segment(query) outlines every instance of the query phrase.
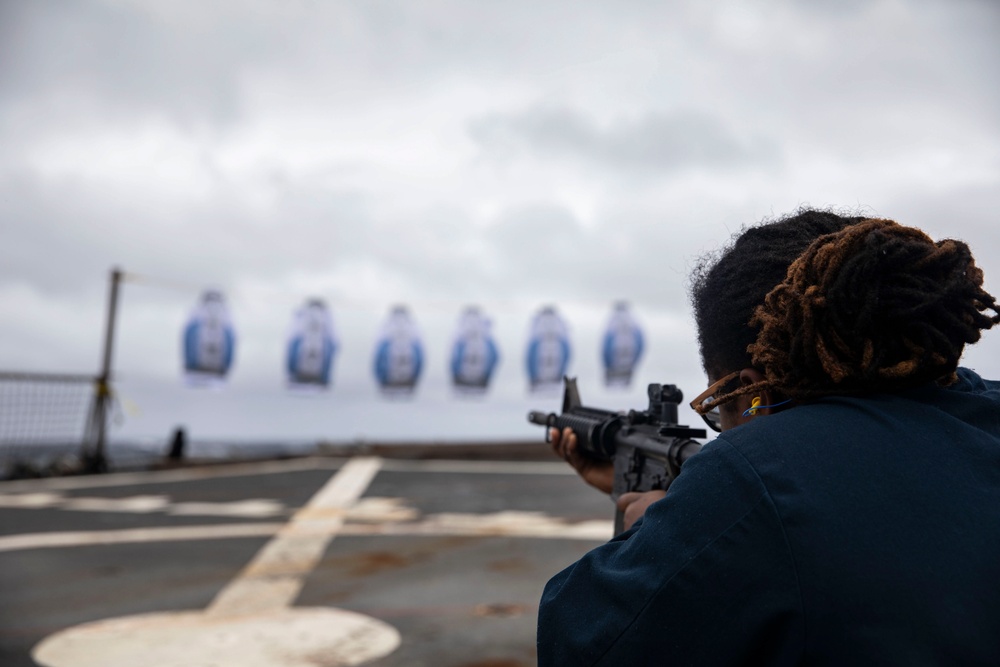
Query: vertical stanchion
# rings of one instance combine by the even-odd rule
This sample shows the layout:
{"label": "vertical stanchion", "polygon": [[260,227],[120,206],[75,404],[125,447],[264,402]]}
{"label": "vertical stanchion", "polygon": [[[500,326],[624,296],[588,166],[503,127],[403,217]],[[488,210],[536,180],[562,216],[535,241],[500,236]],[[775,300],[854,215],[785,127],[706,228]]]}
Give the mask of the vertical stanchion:
{"label": "vertical stanchion", "polygon": [[106,444],[107,417],[111,403],[111,395],[110,384],[114,337],[119,286],[124,272],[115,267],[111,272],[106,324],[100,375],[96,379],[96,387],[92,410],[89,419],[83,459],[83,465],[86,472],[103,472],[107,469]]}

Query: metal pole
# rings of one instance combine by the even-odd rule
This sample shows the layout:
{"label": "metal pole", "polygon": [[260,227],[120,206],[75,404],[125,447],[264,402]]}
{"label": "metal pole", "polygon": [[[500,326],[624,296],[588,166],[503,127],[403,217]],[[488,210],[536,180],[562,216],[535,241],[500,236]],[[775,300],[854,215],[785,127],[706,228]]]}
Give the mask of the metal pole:
{"label": "metal pole", "polygon": [[112,361],[114,335],[119,285],[123,276],[123,272],[118,268],[114,268],[111,272],[111,278],[105,335],[103,355],[101,371],[101,378],[106,382],[110,377]]}
{"label": "metal pole", "polygon": [[110,406],[111,399],[110,382],[117,306],[119,287],[124,274],[120,269],[114,268],[111,272],[111,276],[101,371],[97,383],[92,420],[94,439],[92,450],[86,454],[84,464],[89,472],[103,472],[107,469],[106,451],[106,438],[107,416]]}

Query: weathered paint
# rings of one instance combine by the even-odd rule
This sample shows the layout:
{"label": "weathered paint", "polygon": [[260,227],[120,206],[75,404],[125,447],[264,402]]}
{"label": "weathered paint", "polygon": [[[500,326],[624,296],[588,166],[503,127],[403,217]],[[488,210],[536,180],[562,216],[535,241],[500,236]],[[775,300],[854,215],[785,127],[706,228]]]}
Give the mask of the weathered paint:
{"label": "weathered paint", "polygon": [[46,667],[200,667],[235,665],[242,667],[316,667],[360,664],[392,653],[400,643],[399,631],[382,621],[356,613],[326,608],[291,608],[307,574],[315,567],[329,543],[343,526],[345,513],[361,496],[379,470],[379,458],[358,458],[347,462],[307,504],[295,514],[217,596],[205,611],[172,612],[138,615],[83,624],[51,635],[36,646],[31,657]]}
{"label": "weathered paint", "polygon": [[220,592],[206,610],[209,615],[243,614],[250,610],[268,611],[290,606],[299,592],[305,577],[316,566],[329,543],[343,526],[345,512],[363,493],[379,470],[380,459],[367,457],[350,460],[282,528],[274,538],[264,546],[238,576]]}
{"label": "weathered paint", "polygon": [[267,536],[275,534],[284,525],[279,523],[240,524],[147,528],[95,531],[48,532],[13,535],[0,537],[0,552],[34,549],[154,542],[222,539]]}
{"label": "weathered paint", "polygon": [[399,646],[399,633],[386,623],[361,614],[330,608],[275,609],[273,611],[239,616],[210,616],[201,611],[145,614],[88,623],[51,635],[32,650],[33,660],[46,667],[285,667],[327,667],[356,665],[388,655]]}
{"label": "weathered paint", "polygon": [[[480,537],[501,536],[546,539],[578,540],[604,542],[612,537],[613,529],[611,520],[591,520],[573,523],[537,512],[503,512],[491,514],[465,514],[455,513],[430,515],[421,521],[411,521],[413,509],[393,507],[387,514],[379,515],[369,509],[359,514],[349,510],[342,516],[357,523],[348,523],[340,527],[338,534],[348,536],[457,536]],[[52,532],[4,536],[0,537],[0,552],[33,549],[165,541],[207,540],[275,535],[285,524],[271,523],[255,523],[94,531]]]}

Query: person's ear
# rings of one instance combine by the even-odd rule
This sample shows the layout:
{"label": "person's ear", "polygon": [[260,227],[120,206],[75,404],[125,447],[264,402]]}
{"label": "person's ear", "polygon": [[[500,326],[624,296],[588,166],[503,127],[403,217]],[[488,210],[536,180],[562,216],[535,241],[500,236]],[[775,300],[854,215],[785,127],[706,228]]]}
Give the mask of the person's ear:
{"label": "person's ear", "polygon": [[[774,404],[774,394],[769,390],[765,389],[742,398],[746,400],[740,402],[741,409],[740,413],[741,417],[747,410],[752,409],[757,405],[762,406],[770,406]],[[758,370],[754,368],[743,368],[740,373],[740,382],[744,386],[760,383],[764,381],[764,375]],[[747,420],[757,415],[766,415],[771,414],[771,408],[767,407],[762,407],[754,413],[743,418]]]}

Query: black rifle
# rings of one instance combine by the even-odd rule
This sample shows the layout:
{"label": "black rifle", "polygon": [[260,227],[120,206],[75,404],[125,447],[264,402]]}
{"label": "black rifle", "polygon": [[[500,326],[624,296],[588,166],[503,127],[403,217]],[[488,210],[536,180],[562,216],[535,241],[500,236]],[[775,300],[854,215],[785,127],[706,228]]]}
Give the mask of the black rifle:
{"label": "black rifle", "polygon": [[[691,438],[706,438],[706,430],[677,425],[677,407],[684,395],[675,385],[648,384],[649,409],[642,411],[617,412],[582,406],[575,379],[566,377],[562,414],[533,411],[528,414],[528,422],[561,430],[569,426],[576,435],[579,452],[597,460],[614,462],[613,500],[627,492],[666,489],[679,473],[682,464],[701,449],[701,445]],[[615,535],[623,531],[623,514],[619,509],[615,517]],[[546,441],[550,438],[547,428]]]}

